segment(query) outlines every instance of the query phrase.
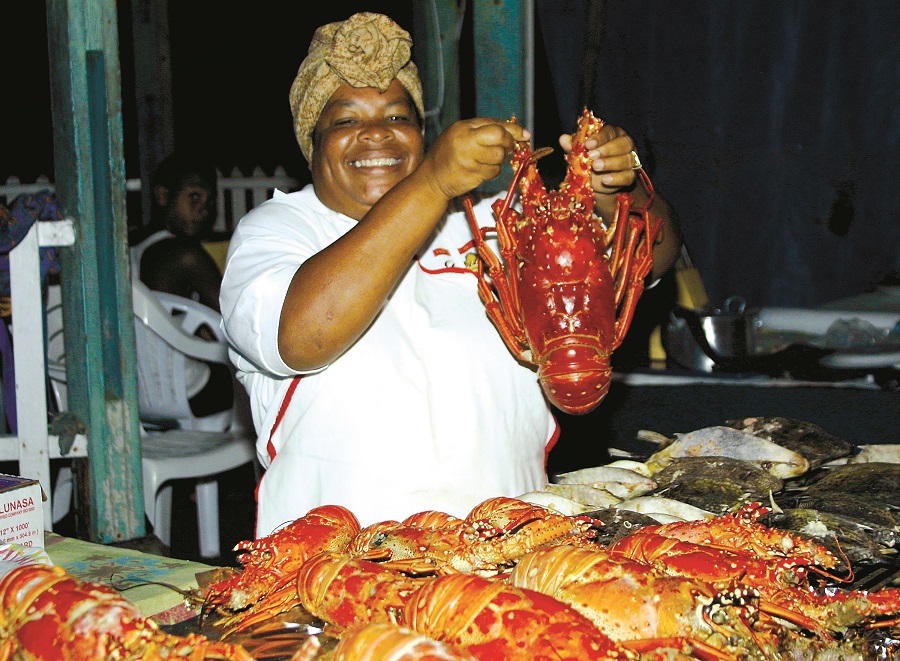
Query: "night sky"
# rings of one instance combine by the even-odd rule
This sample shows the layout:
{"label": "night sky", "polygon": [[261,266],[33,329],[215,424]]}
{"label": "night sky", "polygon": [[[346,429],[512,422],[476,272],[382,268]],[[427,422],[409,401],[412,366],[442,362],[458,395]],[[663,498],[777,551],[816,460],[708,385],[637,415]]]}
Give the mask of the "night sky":
{"label": "night sky", "polygon": [[[223,172],[236,166],[248,170],[259,164],[267,171],[280,164],[297,177],[307,177],[306,165],[293,136],[287,92],[316,27],[324,23],[344,19],[356,11],[371,10],[373,3],[350,1],[318,4],[318,8],[310,8],[310,3],[258,0],[222,11],[222,3],[206,0],[170,3],[169,9],[176,147],[204,151]],[[53,179],[53,154],[45,5],[43,0],[5,3],[4,9],[7,100],[0,107],[0,124],[3,128],[3,147],[0,151],[0,181],[17,174],[24,183],[44,173]],[[134,61],[130,51],[130,2],[118,2],[126,177],[138,177],[133,92]],[[388,14],[412,32],[412,4],[408,2],[377,2],[377,10]]]}
{"label": "night sky", "polygon": [[[308,180],[308,170],[293,134],[287,93],[315,29],[324,23],[344,19],[358,11],[375,10],[387,14],[413,33],[413,1],[393,0],[375,3],[356,0],[315,4],[277,0],[255,0],[223,12],[221,3],[208,0],[169,3],[175,140],[178,150],[197,150],[206,154],[223,173],[237,167],[248,173],[258,165],[269,173],[277,164],[302,181]],[[45,0],[6,3],[3,10],[7,47],[5,61],[15,64],[7,67],[7,102],[0,105],[3,147],[0,151],[0,182],[15,174],[25,183],[44,173],[53,179],[53,154]],[[137,131],[133,97],[134,59],[131,50],[131,1],[119,0],[118,9],[126,178],[138,177]],[[553,145],[560,130],[540,36],[536,40],[536,138]],[[461,54],[461,68],[471,67],[471,6],[468,2]],[[464,85],[460,93],[463,117],[474,115],[474,90],[465,87],[472,78],[471,70],[460,77]]]}

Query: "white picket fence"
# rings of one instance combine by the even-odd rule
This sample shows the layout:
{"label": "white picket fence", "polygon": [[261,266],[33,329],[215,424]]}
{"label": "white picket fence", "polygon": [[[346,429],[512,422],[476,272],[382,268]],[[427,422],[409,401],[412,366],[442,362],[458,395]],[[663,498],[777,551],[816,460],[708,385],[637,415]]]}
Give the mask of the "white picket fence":
{"label": "white picket fence", "polygon": [[[295,191],[299,184],[297,180],[287,175],[283,167],[278,166],[270,176],[258,165],[249,175],[245,175],[237,168],[233,168],[227,176],[217,169],[218,180],[217,203],[218,214],[213,228],[216,233],[230,234],[239,220],[248,211],[271,197],[275,188],[285,192]],[[0,184],[0,203],[8,206],[18,195],[48,190],[52,191],[56,188],[47,176],[41,175],[34,182],[22,183],[17,176],[9,176],[4,184]],[[126,195],[139,195],[141,191],[141,179],[126,179]]]}

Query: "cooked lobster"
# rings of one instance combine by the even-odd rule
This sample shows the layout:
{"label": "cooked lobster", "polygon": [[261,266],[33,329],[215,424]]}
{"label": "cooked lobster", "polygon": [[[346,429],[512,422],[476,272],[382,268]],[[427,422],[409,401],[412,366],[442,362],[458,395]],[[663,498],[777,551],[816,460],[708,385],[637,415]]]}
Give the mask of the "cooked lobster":
{"label": "cooked lobster", "polygon": [[[239,610],[253,605],[272,593],[288,591],[293,595],[293,587],[297,572],[305,560],[320,552],[345,550],[361,527],[355,515],[343,506],[327,505],[312,509],[307,514],[269,535],[256,540],[246,540],[237,544],[234,550],[243,552],[236,558],[243,566],[241,571],[209,587],[206,599],[206,608],[225,607],[231,610]],[[284,609],[292,607],[293,602]]]}
{"label": "cooked lobster", "polygon": [[[691,522],[645,527],[613,543],[609,548],[612,554],[655,565],[670,575],[687,576],[717,585],[729,585],[736,581],[759,592],[761,610],[814,631],[826,638],[852,627],[887,627],[896,625],[900,616],[900,588],[886,588],[873,592],[833,588],[825,592],[816,592],[809,580],[811,571],[830,576],[824,568],[837,561],[826,549],[813,542],[776,530],[753,532],[755,544],[738,538],[730,540],[734,517],[724,516],[696,523],[697,536],[690,534]],[[717,523],[723,523],[723,531],[716,531]],[[765,539],[781,543],[766,545]],[[693,537],[701,541],[684,541]]]}
{"label": "cooked lobster", "polygon": [[[652,265],[652,248],[661,228],[661,218],[651,218],[650,209],[653,199],[652,183],[642,169],[637,174],[650,199],[642,209],[633,208],[633,197],[626,193],[618,194],[616,215],[605,230],[602,220],[595,216],[590,161],[585,141],[604,126],[602,121],[585,109],[573,138],[566,177],[557,191],[547,191],[534,162],[550,150],[534,151],[523,141],[512,156],[514,175],[505,197],[493,203],[496,226],[481,228],[469,197],[464,200],[478,255],[478,291],[488,314],[510,351],[520,360],[537,366],[538,379],[547,397],[558,409],[579,415],[594,409],[608,392],[611,376],[610,355],[623,341]],[[502,262],[485,241],[488,234],[496,233]],[[520,192],[521,211],[513,208],[516,186]]]}
{"label": "cooked lobster", "polygon": [[153,620],[144,617],[137,608],[110,587],[77,579],[58,566],[29,565],[14,569],[0,580],[0,661],[12,659],[30,659],[44,661],[71,659],[156,659],[189,657],[198,661],[209,659],[227,659],[237,661],[254,661],[241,645],[214,642],[199,634],[191,634],[183,637],[164,633]]}
{"label": "cooked lobster", "polygon": [[533,552],[521,559],[508,578],[510,584],[543,593],[571,606],[586,617],[605,634],[618,643],[659,647],[663,641],[692,648],[694,656],[709,659],[729,659],[743,656],[749,650],[755,650],[755,658],[766,658],[777,649],[779,639],[768,632],[751,628],[756,612],[755,594],[738,589],[723,591],[699,580],[678,576],[669,576],[649,565],[618,557],[602,550],[558,546]]}

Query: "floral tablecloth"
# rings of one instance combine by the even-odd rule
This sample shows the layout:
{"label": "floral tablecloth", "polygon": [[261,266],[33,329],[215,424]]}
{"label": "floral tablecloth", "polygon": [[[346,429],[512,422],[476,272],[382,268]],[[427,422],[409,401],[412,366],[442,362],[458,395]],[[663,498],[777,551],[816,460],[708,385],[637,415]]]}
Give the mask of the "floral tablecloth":
{"label": "floral tablecloth", "polygon": [[144,615],[164,625],[173,624],[195,617],[199,611],[178,591],[189,592],[198,590],[198,577],[217,568],[203,564],[148,554],[138,551],[93,543],[61,536],[53,533],[45,533],[45,549],[54,564],[63,567],[72,575],[80,579],[110,585],[138,607]]}

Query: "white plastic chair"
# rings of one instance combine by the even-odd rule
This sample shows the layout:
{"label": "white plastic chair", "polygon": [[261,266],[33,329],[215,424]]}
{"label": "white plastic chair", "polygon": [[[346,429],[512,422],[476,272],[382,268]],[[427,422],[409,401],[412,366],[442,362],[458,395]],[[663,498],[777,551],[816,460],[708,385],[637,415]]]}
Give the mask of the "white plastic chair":
{"label": "white plastic chair", "polygon": [[[234,407],[224,412],[198,418],[191,412],[188,400],[210,375],[204,360],[229,365],[226,341],[221,337],[220,314],[190,299],[151,291],[141,281],[133,281],[132,288],[135,323],[141,420],[176,420],[181,428],[157,430],[143,429],[142,449],[145,510],[157,536],[165,545],[171,545],[172,486],[170,480],[188,478],[199,479],[195,489],[201,557],[219,556],[218,481],[210,478],[248,463],[256,463],[255,440],[241,430],[226,431],[234,419]],[[205,324],[219,339],[215,343],[195,337],[194,332]]]}
{"label": "white plastic chair", "polygon": [[[226,430],[234,415],[230,409],[227,417],[219,414],[197,419],[187,413],[182,419],[194,428],[148,429],[141,425],[142,469],[145,514],[153,527],[154,534],[167,546],[171,546],[172,479],[197,479],[195,490],[198,519],[199,552],[202,558],[220,557],[220,542],[217,476],[252,462],[258,475],[259,468],[255,451],[255,438],[242,427]],[[139,395],[142,421],[145,400],[152,411],[161,411],[159,401],[173,401],[173,410],[188,411],[186,377],[174,370],[184,368],[187,356],[195,360],[218,362],[228,361],[225,341],[211,342],[195,337],[191,332],[204,323],[220,333],[218,313],[191,300],[151,291],[139,281],[132,284],[138,362],[139,390],[150,387],[159,390],[158,402],[148,389]],[[61,410],[65,408],[65,373],[50,372]],[[55,492],[58,501],[71,502],[71,474],[68,484],[59,479]],[[48,326],[48,336],[54,337],[53,328]],[[177,419],[174,415],[167,413],[162,418]],[[67,508],[53,514],[64,516]]]}
{"label": "white plastic chair", "polygon": [[[141,420],[148,424],[174,424],[183,429],[210,431],[223,431],[228,429],[234,417],[232,405],[220,412],[198,418],[191,409],[190,400],[206,386],[211,376],[209,363],[220,363],[231,369],[225,340],[220,329],[221,317],[217,312],[190,299],[160,292],[151,292],[141,281],[135,281],[132,286],[137,350],[139,407]],[[194,336],[198,329],[205,326],[215,336],[216,343]]]}
{"label": "white plastic chair", "polygon": [[155,432],[142,431],[142,466],[145,512],[156,536],[167,546],[171,546],[172,497],[173,488],[170,482],[177,479],[196,479],[195,494],[198,518],[199,553],[203,558],[214,558],[220,555],[220,537],[217,475],[252,462],[257,462],[253,440],[237,432],[209,432],[175,429]]}

